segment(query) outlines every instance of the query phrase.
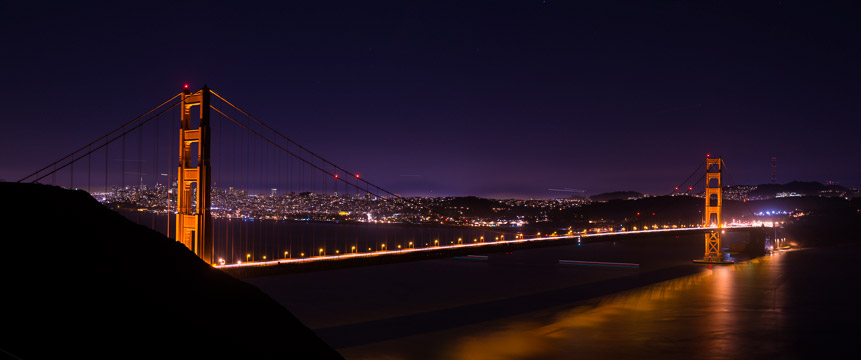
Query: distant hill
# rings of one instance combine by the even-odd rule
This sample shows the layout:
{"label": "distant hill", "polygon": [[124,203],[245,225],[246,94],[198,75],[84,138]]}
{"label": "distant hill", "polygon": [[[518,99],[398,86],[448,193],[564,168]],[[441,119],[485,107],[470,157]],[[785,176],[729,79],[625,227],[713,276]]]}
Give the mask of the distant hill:
{"label": "distant hill", "polygon": [[21,359],[92,359],[153,358],[236,359],[269,358],[338,359],[342,357],[265,293],[206,264],[180,244],[154,231],[130,222],[119,214],[104,207],[83,191],[73,191],[47,185],[0,183],[3,212],[0,223],[3,234],[0,243],[0,271],[3,275],[2,322],[0,329],[0,350]]}
{"label": "distant hill", "polygon": [[[611,224],[619,225],[627,223],[630,227],[657,224],[699,224],[703,222],[702,214],[705,203],[703,198],[688,196],[657,196],[631,200],[612,200],[605,202],[594,202],[577,207],[567,209],[550,214],[551,222],[544,225],[551,228],[564,228],[570,226],[577,228],[588,228]],[[745,202],[733,200],[723,200],[722,218],[728,221],[762,220],[756,213],[770,211],[784,211],[789,212],[798,211],[822,213],[830,211],[861,212],[861,198],[852,201],[837,197],[829,197],[810,196],[806,197],[789,197]]]}
{"label": "distant hill", "polygon": [[493,209],[502,207],[498,200],[489,199],[472,196],[458,197],[446,198],[433,208],[435,211],[449,216],[484,217],[493,217],[495,213]]}
{"label": "distant hill", "polygon": [[848,188],[837,185],[825,185],[815,181],[811,182],[794,181],[784,184],[764,184],[758,185],[756,189],[751,191],[748,196],[756,198],[774,197],[778,194],[783,193],[795,193],[801,195],[817,195],[824,191],[831,191],[837,193],[850,191]]}
{"label": "distant hill", "polygon": [[854,242],[861,242],[861,234],[858,230],[861,225],[861,199],[856,198],[845,202],[845,206],[834,206],[824,207],[814,211],[807,215],[785,225],[783,230],[790,240],[805,246],[827,246],[839,243]]}
{"label": "distant hill", "polygon": [[591,201],[599,201],[622,200],[635,199],[642,198],[644,194],[634,191],[617,191],[604,193],[590,196]]}

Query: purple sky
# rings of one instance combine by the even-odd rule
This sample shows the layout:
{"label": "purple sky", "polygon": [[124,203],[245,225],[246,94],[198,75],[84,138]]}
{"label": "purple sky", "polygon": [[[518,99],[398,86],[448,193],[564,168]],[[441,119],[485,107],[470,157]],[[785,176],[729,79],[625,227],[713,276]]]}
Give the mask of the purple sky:
{"label": "purple sky", "polygon": [[553,1],[427,3],[287,2],[293,5],[251,5],[245,2],[217,3],[190,1],[134,6],[119,4],[86,7],[72,2],[57,7],[21,2],[0,3],[0,179],[15,180],[101,135],[177,92],[185,82],[196,88],[206,84],[311,149],[385,187],[404,194],[471,195],[499,197],[549,197],[569,195],[547,189],[574,188],[593,194],[620,189],[664,194],[687,177],[707,153],[722,155],[738,184],[770,182],[770,157],[778,157],[778,181],[802,180],[835,181],[847,186],[861,186],[859,134],[861,127],[861,7],[850,2],[821,3],[812,1],[712,2],[599,2],[571,5]]}

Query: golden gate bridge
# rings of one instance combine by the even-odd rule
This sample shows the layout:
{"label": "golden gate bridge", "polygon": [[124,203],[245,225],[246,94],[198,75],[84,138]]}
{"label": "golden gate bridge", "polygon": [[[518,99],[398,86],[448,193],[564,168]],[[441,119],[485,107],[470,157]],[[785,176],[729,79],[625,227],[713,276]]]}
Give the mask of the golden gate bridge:
{"label": "golden gate bridge", "polygon": [[[470,226],[449,213],[388,190],[306,148],[207,87],[193,93],[187,88],[128,122],[19,180],[19,182],[41,182],[85,191],[125,212],[126,216],[180,242],[207,263],[228,271],[244,271],[312,264],[357,263],[376,258],[422,258],[531,247],[591,242],[635,236],[698,233],[704,234],[704,257],[694,261],[711,264],[732,263],[721,250],[721,235],[727,231],[752,231],[761,224],[752,222],[728,223],[721,217],[723,178],[727,168],[720,157],[709,157],[667,195],[702,196],[705,201],[701,223],[639,218],[640,214],[607,227],[602,233],[571,229],[561,234],[531,234],[509,229]],[[389,229],[396,224],[418,224],[410,233]],[[337,228],[318,226],[322,224],[348,224]],[[276,226],[288,222],[295,227]]]}

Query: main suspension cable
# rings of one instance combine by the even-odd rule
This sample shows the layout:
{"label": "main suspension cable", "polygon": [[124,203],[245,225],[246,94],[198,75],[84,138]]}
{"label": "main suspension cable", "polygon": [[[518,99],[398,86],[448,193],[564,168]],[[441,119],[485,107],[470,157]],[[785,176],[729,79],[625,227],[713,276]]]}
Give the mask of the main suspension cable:
{"label": "main suspension cable", "polygon": [[[111,139],[101,145],[90,150],[78,157],[73,159],[61,166],[56,168],[49,172],[31,181],[32,184],[44,178],[55,173],[100,149],[117,140],[118,139],[124,139],[125,135],[139,128],[177,106],[180,103],[178,102],[163,110],[144,121]],[[21,182],[31,176],[29,176],[17,182]],[[32,175],[38,174],[40,172],[37,172]]]}
{"label": "main suspension cable", "polygon": [[[88,149],[93,145],[132,124],[173,100],[183,93],[177,93],[177,94],[155,107],[142,114],[130,121],[113,130],[105,135],[74,151],[54,162],[18,180],[19,183],[24,181],[59,163],[76,154],[86,149]],[[40,178],[36,180],[42,179]]]}
{"label": "main suspension cable", "polygon": [[[283,139],[293,144],[315,157],[337,169],[347,174],[355,175],[357,173],[349,171],[313,152],[269,126],[224,98],[214,91],[210,90],[212,94],[220,99],[235,109],[256,122],[260,125],[269,130]],[[357,177],[358,181],[363,182],[391,196],[402,197],[364,179]]]}

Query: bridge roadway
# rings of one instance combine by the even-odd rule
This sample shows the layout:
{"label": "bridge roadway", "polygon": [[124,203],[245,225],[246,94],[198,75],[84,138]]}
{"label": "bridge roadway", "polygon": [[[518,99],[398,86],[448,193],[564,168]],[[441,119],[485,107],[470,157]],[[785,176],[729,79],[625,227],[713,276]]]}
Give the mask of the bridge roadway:
{"label": "bridge roadway", "polygon": [[[213,266],[236,277],[250,277],[310,271],[319,271],[339,268],[409,261],[415,261],[458,256],[480,253],[489,253],[550,246],[569,245],[580,243],[590,243],[640,237],[697,233],[705,233],[719,228],[718,227],[695,227],[691,228],[659,229],[550,236],[499,241],[433,246],[421,248],[411,248],[380,251],[317,256],[302,258],[292,258],[219,265]],[[767,229],[760,226],[748,225],[733,225],[720,228],[722,231],[739,232],[750,232],[760,229]]]}

